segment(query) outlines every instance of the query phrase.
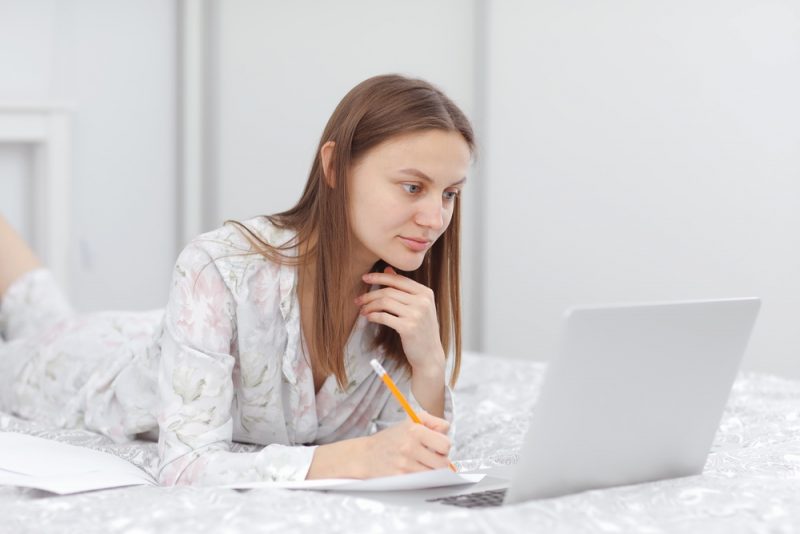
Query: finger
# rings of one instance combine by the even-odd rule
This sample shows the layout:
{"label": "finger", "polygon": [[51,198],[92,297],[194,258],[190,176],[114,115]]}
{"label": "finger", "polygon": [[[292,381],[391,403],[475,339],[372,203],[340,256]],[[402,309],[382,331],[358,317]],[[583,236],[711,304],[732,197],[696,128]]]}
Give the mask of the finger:
{"label": "finger", "polygon": [[392,287],[413,294],[422,294],[430,289],[428,287],[406,277],[395,273],[367,273],[362,276],[363,280],[368,283]]}
{"label": "finger", "polygon": [[361,307],[360,312],[363,315],[367,315],[374,312],[386,312],[399,317],[408,316],[408,306],[390,298],[381,298]]}
{"label": "finger", "polygon": [[393,329],[399,333],[402,328],[403,330],[403,320],[397,316],[384,312],[371,312],[365,316],[367,320],[373,323],[381,324]]}
{"label": "finger", "polygon": [[390,287],[386,287],[381,289],[370,291],[363,294],[356,298],[356,303],[363,305],[380,298],[389,297],[394,299],[404,304],[410,304],[413,300],[413,296],[406,292]]}
{"label": "finger", "polygon": [[425,432],[420,432],[420,441],[425,447],[441,455],[447,455],[451,448],[451,442],[447,436],[437,431],[431,429],[425,428]]}
{"label": "finger", "polygon": [[397,317],[403,317],[404,309],[405,305],[393,300],[386,301],[378,300],[366,306],[362,306],[358,313],[362,315],[368,315],[371,313],[378,313],[383,312],[388,313]]}
{"label": "finger", "polygon": [[414,458],[406,461],[404,467],[400,472],[400,474],[406,474],[411,473],[431,470],[431,467],[420,462]]}
{"label": "finger", "polygon": [[449,467],[449,458],[444,454],[439,453],[426,447],[419,447],[415,452],[414,459],[428,469],[440,469]]}
{"label": "finger", "polygon": [[449,421],[444,419],[433,416],[426,412],[422,410],[418,415],[424,426],[431,429],[441,433],[445,434],[449,431],[450,425]]}

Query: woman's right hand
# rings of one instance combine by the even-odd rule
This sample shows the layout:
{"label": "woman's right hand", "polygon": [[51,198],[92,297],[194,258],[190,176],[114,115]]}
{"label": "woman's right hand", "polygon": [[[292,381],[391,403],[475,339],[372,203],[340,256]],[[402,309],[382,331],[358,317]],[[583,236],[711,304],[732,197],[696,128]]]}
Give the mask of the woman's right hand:
{"label": "woman's right hand", "polygon": [[449,422],[420,410],[418,415],[423,424],[415,423],[408,419],[365,438],[361,460],[361,467],[364,471],[362,478],[369,478],[417,472],[448,467],[450,463],[448,456],[451,446],[447,433],[449,429]]}
{"label": "woman's right hand", "polygon": [[409,419],[366,437],[347,440],[317,447],[306,479],[331,478],[370,478],[395,475],[448,467],[449,463],[448,453],[451,447],[450,439],[446,435],[449,429],[449,422],[421,411],[418,415],[423,424],[415,423]]}

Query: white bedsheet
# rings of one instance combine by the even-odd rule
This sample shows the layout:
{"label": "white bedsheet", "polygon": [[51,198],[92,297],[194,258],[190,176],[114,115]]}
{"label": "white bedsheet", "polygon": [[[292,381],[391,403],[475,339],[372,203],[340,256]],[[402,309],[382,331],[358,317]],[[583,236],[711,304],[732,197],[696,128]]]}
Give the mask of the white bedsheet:
{"label": "white bedsheet", "polygon": [[[77,532],[218,532],[436,532],[440,534],[460,532],[692,532],[705,533],[762,532],[800,532],[800,382],[748,372],[738,377],[703,475],[582,493],[566,497],[489,510],[468,510],[443,506],[441,512],[419,512],[407,508],[390,506],[365,498],[313,492],[265,489],[242,492],[231,489],[179,487],[133,487],[60,497],[34,490],[0,487],[0,532],[72,531]],[[454,460],[459,469],[467,469],[514,464],[543,373],[544,365],[468,354],[456,392],[458,430]],[[0,430],[23,432],[112,452],[153,473],[157,462],[156,444],[144,441],[115,446],[109,439],[86,431],[49,429],[0,412]],[[254,446],[238,445],[238,450],[253,450]]]}

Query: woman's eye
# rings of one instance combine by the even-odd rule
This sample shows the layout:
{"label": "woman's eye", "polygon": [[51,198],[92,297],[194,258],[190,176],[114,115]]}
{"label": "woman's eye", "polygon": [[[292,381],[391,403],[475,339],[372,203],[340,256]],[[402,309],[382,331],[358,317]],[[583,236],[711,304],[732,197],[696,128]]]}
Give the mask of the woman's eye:
{"label": "woman's eye", "polygon": [[421,191],[421,187],[419,185],[415,184],[402,184],[402,186],[407,192],[412,194],[417,193]]}
{"label": "woman's eye", "polygon": [[459,195],[459,191],[445,191],[444,194],[445,199],[449,201],[455,200]]}

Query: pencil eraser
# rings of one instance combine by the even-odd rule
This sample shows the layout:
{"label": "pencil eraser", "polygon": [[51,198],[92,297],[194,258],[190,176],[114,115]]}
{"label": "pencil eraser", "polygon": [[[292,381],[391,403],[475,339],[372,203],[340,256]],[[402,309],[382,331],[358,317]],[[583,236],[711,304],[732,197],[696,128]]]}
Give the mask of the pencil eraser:
{"label": "pencil eraser", "polygon": [[371,365],[377,374],[382,377],[386,372],[382,366],[376,359],[372,359],[370,362]]}

